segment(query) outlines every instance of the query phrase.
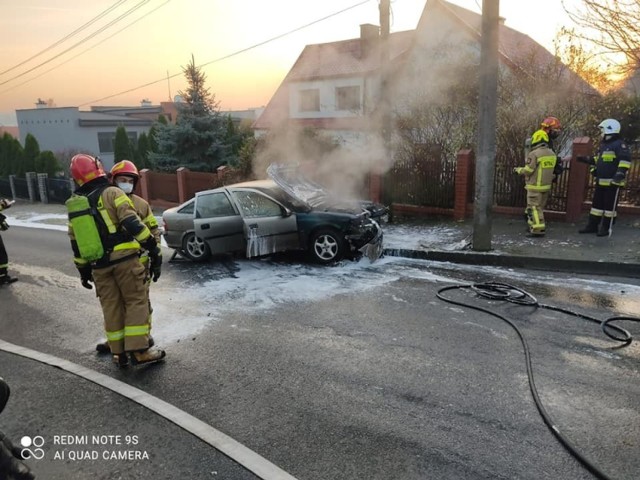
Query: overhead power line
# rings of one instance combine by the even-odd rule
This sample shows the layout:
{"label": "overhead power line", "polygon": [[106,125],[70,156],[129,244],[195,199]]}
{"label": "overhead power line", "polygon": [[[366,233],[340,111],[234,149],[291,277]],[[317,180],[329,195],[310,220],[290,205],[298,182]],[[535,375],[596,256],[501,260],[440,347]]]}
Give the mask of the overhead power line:
{"label": "overhead power line", "polygon": [[118,0],[118,1],[102,12],[75,30],[44,49],[21,62],[0,73],[2,75],[15,69],[25,64],[57,46],[93,24],[94,23],[116,8],[121,4],[128,0]]}
{"label": "overhead power line", "polygon": [[95,48],[116,35],[140,21],[153,13],[170,2],[172,0],[166,0],[165,2],[135,20],[106,38],[79,53],[34,77],[31,78],[23,82],[8,88],[0,92],[0,95],[13,90],[45,75],[89,51]]}
{"label": "overhead power line", "polygon": [[65,50],[43,62],[5,81],[0,83],[0,85],[4,85],[9,82],[21,77],[47,64],[79,46],[89,40],[95,37],[95,36],[119,22],[137,10],[150,1],[151,0],[142,0],[142,1],[96,31],[84,38]]}
{"label": "overhead power line", "polygon": [[[370,2],[372,0],[365,0],[360,2],[301,26],[294,29],[245,48],[224,56],[196,66],[200,68],[235,56],[253,49],[284,37],[313,25],[321,22],[350,10]],[[161,78],[136,87],[94,100],[80,104],[79,107],[95,103],[125,94],[174,78],[183,74],[182,72]]]}

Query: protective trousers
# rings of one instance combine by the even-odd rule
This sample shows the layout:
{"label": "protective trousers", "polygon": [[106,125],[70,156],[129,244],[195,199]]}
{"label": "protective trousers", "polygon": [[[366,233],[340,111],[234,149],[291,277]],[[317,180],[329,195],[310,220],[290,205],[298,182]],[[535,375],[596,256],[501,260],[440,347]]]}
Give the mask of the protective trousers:
{"label": "protective trousers", "polygon": [[136,255],[128,259],[102,268],[93,269],[93,277],[97,292],[103,311],[105,330],[112,354],[119,354],[128,351],[144,350],[148,348],[150,326],[149,321],[149,311],[148,288],[146,284],[145,269]]}
{"label": "protective trousers", "polygon": [[527,190],[527,222],[529,226],[529,231],[532,233],[544,233],[546,228],[543,210],[546,205],[549,192],[547,191],[543,192],[537,191]]}
{"label": "protective trousers", "polygon": [[603,217],[610,220],[616,217],[616,209],[618,186],[596,186],[595,189],[590,214],[601,218]]}

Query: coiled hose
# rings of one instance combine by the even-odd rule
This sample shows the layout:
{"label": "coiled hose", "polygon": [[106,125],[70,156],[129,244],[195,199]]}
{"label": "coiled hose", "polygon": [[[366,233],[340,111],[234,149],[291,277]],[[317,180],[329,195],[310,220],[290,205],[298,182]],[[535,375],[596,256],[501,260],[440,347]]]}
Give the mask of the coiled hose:
{"label": "coiled hose", "polygon": [[632,341],[632,335],[625,329],[611,322],[624,321],[640,322],[640,318],[627,316],[613,316],[604,320],[600,320],[585,314],[555,306],[542,304],[531,294],[515,286],[499,282],[488,282],[471,284],[447,286],[439,289],[436,296],[445,302],[480,311],[496,317],[508,323],[516,332],[523,346],[530,389],[536,406],[546,425],[566,449],[588,470],[599,479],[606,480],[613,480],[603,472],[591,461],[578,451],[554,423],[542,404],[535,385],[529,347],[524,337],[516,325],[507,318],[489,309],[444,297],[443,292],[458,289],[469,289],[473,291],[479,296],[493,300],[502,300],[516,304],[548,309],[577,317],[600,324],[603,331],[607,336],[616,341],[623,342],[617,348],[628,346]]}

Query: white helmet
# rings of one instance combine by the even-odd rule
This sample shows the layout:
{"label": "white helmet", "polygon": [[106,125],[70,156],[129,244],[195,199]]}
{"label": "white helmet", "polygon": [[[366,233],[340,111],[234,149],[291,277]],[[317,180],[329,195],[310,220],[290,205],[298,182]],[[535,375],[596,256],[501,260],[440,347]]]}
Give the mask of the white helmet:
{"label": "white helmet", "polygon": [[621,129],[621,125],[617,120],[613,119],[606,119],[601,122],[598,126],[601,132],[602,136],[614,134],[619,134]]}

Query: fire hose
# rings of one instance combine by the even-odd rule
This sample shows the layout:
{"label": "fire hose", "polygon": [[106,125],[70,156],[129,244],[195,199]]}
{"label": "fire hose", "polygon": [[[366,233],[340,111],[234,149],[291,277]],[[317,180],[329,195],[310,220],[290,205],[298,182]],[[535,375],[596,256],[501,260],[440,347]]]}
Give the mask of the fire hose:
{"label": "fire hose", "polygon": [[447,286],[439,289],[436,296],[445,302],[480,311],[501,319],[512,327],[518,335],[524,350],[527,372],[530,390],[536,406],[546,425],[558,440],[585,468],[598,478],[602,480],[613,480],[603,472],[591,461],[581,453],[576,448],[554,423],[542,404],[535,385],[529,347],[523,335],[517,326],[509,319],[487,308],[458,301],[443,296],[444,292],[457,289],[469,289],[475,292],[478,296],[492,300],[500,300],[520,305],[537,307],[555,311],[581,318],[588,321],[600,324],[602,330],[610,339],[623,343],[616,348],[627,347],[632,341],[632,336],[627,330],[611,322],[623,321],[640,322],[640,318],[628,316],[611,316],[603,321],[588,315],[564,308],[540,303],[533,295],[517,287],[502,282],[488,282],[472,284]]}

